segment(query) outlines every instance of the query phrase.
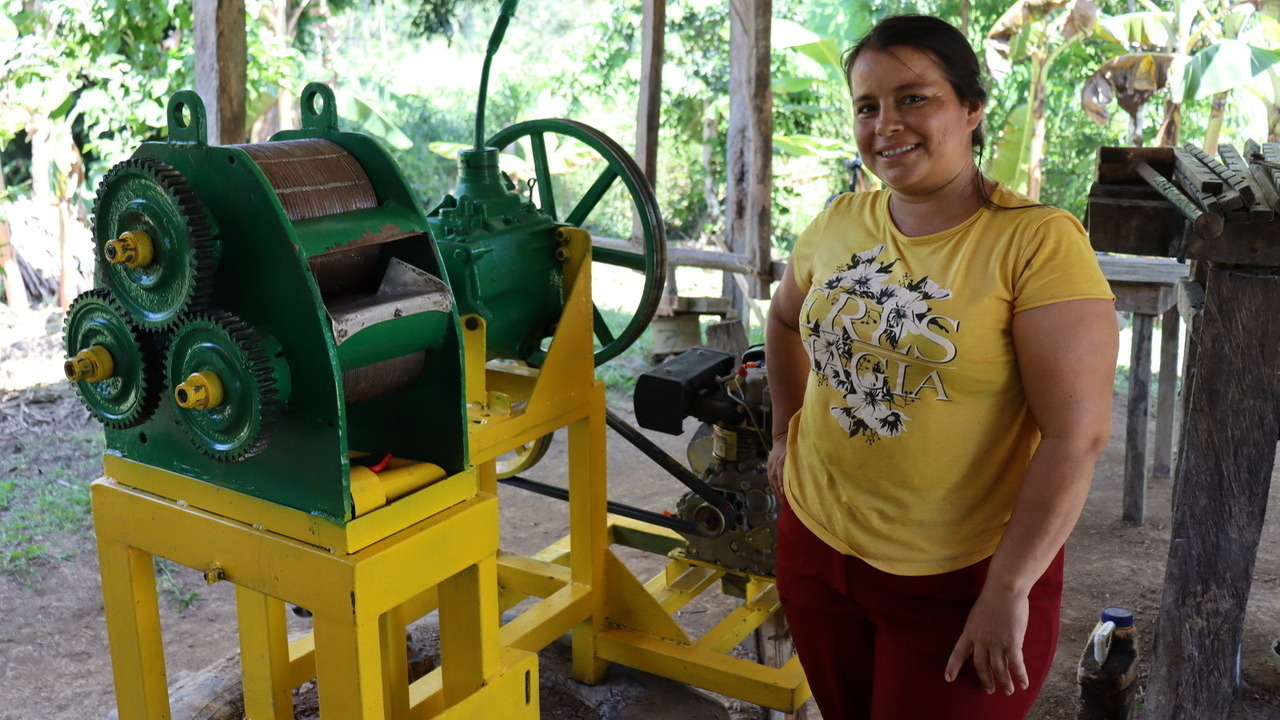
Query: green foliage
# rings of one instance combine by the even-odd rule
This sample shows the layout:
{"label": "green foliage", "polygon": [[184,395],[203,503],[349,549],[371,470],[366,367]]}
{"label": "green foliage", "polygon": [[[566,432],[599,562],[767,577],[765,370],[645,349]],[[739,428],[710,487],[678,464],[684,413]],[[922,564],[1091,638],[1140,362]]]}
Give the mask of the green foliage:
{"label": "green foliage", "polygon": [[179,613],[184,612],[194,604],[205,599],[198,591],[191,589],[181,576],[184,570],[195,573],[165,558],[155,557],[153,563],[157,589],[174,604]]}

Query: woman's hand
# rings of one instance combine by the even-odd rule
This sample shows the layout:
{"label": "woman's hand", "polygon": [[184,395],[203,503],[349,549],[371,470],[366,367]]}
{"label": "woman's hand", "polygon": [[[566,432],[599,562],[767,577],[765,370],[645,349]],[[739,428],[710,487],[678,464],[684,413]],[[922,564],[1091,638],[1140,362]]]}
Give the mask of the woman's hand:
{"label": "woman's hand", "polygon": [[784,433],[774,438],[772,446],[767,462],[767,476],[772,490],[779,503],[785,502],[785,498],[783,486],[783,475],[787,451],[787,434]]}
{"label": "woman's hand", "polygon": [[955,680],[967,658],[972,657],[974,667],[986,693],[992,693],[999,687],[1008,696],[1016,689],[1028,689],[1029,683],[1022,650],[1029,614],[1028,597],[1024,594],[996,589],[988,586],[982,592],[971,610],[962,633],[949,659],[944,676],[947,683]]}

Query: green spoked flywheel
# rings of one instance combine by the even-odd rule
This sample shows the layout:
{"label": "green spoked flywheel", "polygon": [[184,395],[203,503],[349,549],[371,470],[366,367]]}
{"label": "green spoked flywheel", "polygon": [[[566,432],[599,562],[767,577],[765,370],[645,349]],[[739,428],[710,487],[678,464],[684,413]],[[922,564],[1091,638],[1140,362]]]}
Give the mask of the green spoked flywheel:
{"label": "green spoked flywheel", "polygon": [[146,421],[158,405],[162,378],[158,361],[148,340],[106,290],[96,289],[82,294],[73,301],[66,315],[64,335],[67,353],[64,370],[91,414],[105,425],[117,429],[133,427]]}
{"label": "green spoked flywheel", "polygon": [[233,315],[218,310],[191,314],[177,329],[170,344],[165,375],[173,392],[177,418],[191,440],[203,452],[220,462],[237,462],[251,457],[266,448],[272,426],[282,413],[287,402],[290,388],[288,369],[278,345],[273,339],[257,332]]}
{"label": "green spoked flywheel", "polygon": [[[536,178],[535,188],[539,210],[555,220],[574,227],[583,227],[591,222],[606,194],[618,181],[624,186],[636,223],[638,248],[631,250],[593,245],[592,261],[627,268],[643,275],[643,287],[628,320],[619,328],[610,326],[598,309],[594,309],[593,333],[599,346],[594,354],[595,365],[600,365],[622,353],[638,339],[651,321],[659,305],[666,278],[666,251],[665,228],[653,190],[635,160],[620,146],[605,134],[583,123],[565,119],[553,118],[523,122],[504,128],[489,139],[486,145],[500,149],[527,137],[532,154],[531,160]],[[569,198],[557,197],[547,135],[558,145],[561,136],[571,138],[591,149],[604,160],[604,166],[582,196],[566,204]]]}
{"label": "green spoked flywheel", "polygon": [[112,168],[101,182],[96,199],[93,234],[101,279],[141,328],[152,331],[171,329],[185,312],[205,308],[211,295],[218,252],[217,234],[205,209],[182,175],[159,159],[141,157],[128,159]]}

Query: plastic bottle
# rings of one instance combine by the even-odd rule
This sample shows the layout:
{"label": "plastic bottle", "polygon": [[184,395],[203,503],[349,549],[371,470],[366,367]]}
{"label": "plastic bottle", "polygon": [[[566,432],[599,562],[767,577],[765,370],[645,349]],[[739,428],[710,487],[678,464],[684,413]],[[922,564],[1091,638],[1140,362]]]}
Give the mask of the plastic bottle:
{"label": "plastic bottle", "polygon": [[1080,688],[1080,706],[1077,720],[1127,720],[1131,718],[1138,686],[1136,680],[1138,673],[1138,653],[1132,612],[1124,608],[1108,607],[1102,611],[1100,618],[1082,652],[1078,672],[1078,681]]}

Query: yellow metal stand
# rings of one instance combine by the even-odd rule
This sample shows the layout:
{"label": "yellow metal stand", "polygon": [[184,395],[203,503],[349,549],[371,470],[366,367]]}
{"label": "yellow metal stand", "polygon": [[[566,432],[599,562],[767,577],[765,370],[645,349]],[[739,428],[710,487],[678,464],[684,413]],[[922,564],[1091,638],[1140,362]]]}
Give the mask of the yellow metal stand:
{"label": "yellow metal stand", "polygon": [[[734,656],[729,652],[780,609],[772,578],[740,575],[737,579],[746,589],[746,602],[698,639],[689,638],[672,617],[675,612],[725,578],[728,571],[684,560],[679,554],[685,543],[679,535],[648,524],[608,515],[604,385],[595,379],[591,340],[593,307],[590,294],[590,236],[581,229],[562,229],[569,254],[565,311],[543,367],[537,370],[500,362],[484,363],[484,328],[477,317],[464,322],[472,426],[470,434],[471,458],[481,470],[481,489],[496,493],[493,459],[562,428],[568,428],[569,536],[532,557],[498,554],[498,579],[504,611],[531,596],[542,600],[506,623],[499,632],[503,647],[536,652],[571,630],[575,677],[590,684],[602,680],[609,662],[616,662],[757,704],[794,712],[811,694],[796,657],[777,669]],[[674,558],[658,576],[642,584],[609,548],[615,544],[668,553]]]}
{"label": "yellow metal stand", "polygon": [[[497,500],[489,493],[477,493],[354,553],[336,552],[137,488],[134,474],[152,482],[159,471],[115,458],[109,465],[110,476],[93,484],[93,503],[120,720],[158,720],[170,714],[152,556],[161,556],[236,585],[247,718],[258,720],[293,720],[291,690],[312,677],[317,679],[321,708],[327,717],[358,720],[417,718],[491,718],[493,706],[509,708],[508,718],[538,718],[536,654],[499,646],[497,596]],[[437,595],[441,620],[441,667],[409,686],[403,627],[425,593]],[[314,634],[290,643],[285,633],[285,602],[303,606],[314,614]],[[167,478],[170,488],[200,493],[191,479],[176,475]]]}

